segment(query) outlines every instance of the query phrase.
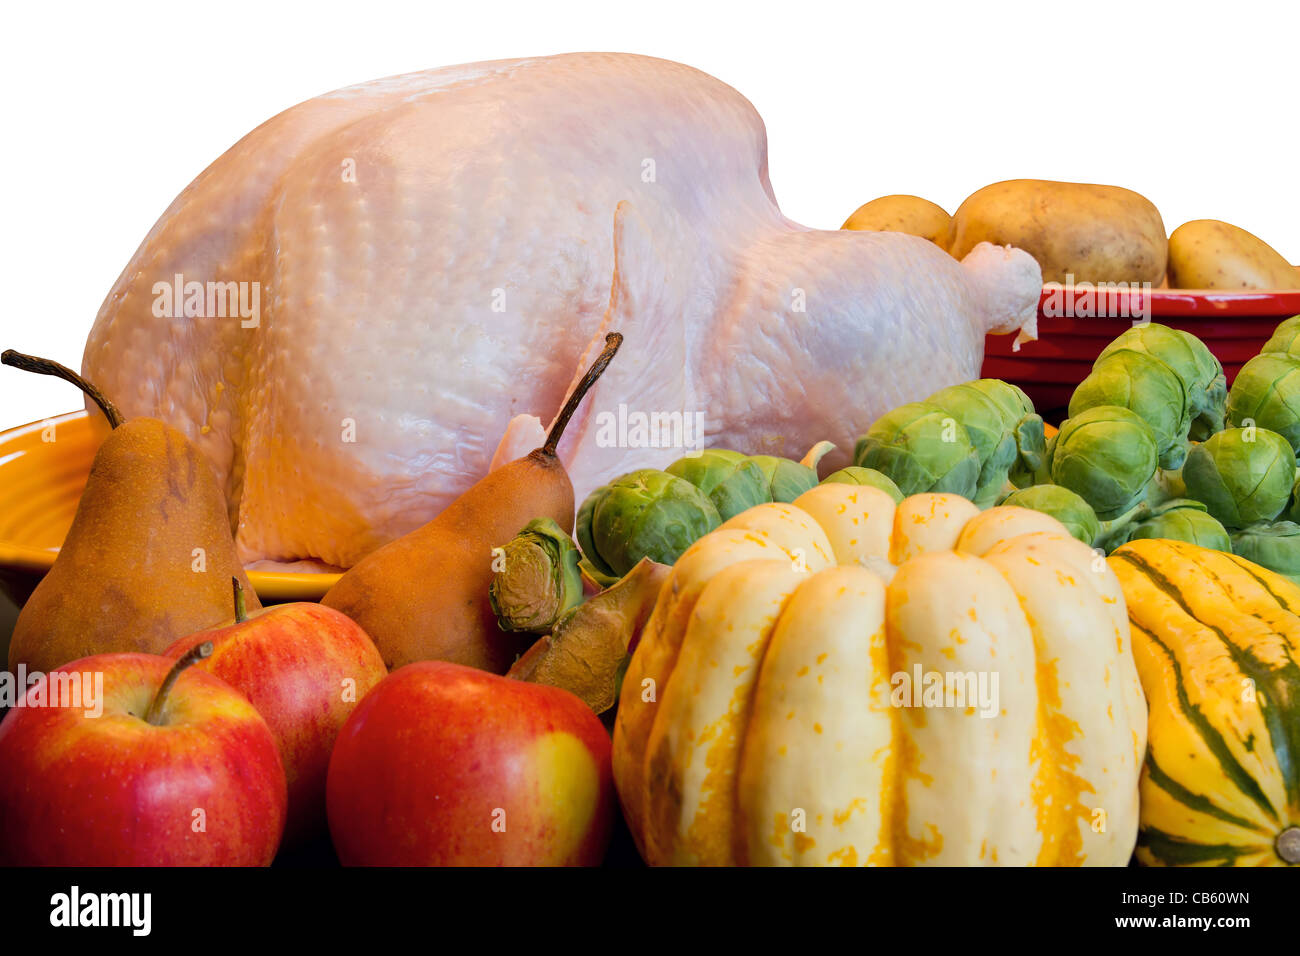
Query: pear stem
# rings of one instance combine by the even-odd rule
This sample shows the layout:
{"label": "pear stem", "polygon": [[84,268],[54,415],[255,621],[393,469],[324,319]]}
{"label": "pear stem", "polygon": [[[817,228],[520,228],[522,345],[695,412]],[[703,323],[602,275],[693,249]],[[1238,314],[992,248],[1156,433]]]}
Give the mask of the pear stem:
{"label": "pear stem", "polygon": [[9,349],[0,354],[0,363],[31,372],[59,377],[75,385],[94,401],[114,429],[125,421],[120,411],[100,390],[77,373],[55,361],[22,353]]}
{"label": "pear stem", "polygon": [[200,660],[210,656],[213,650],[213,642],[205,641],[192,648],[176,661],[165,677],[146,714],[146,722],[155,726],[161,723],[167,696],[181,673]]}
{"label": "pear stem", "polygon": [[235,623],[241,623],[247,620],[246,603],[242,586],[238,578],[232,575],[232,582],[234,599],[235,619]]}
{"label": "pear stem", "polygon": [[558,443],[569,421],[587,392],[604,371],[622,344],[623,336],[618,332],[611,332],[606,337],[606,345],[569,397],[547,436],[546,443],[540,451],[549,456],[554,457]]}

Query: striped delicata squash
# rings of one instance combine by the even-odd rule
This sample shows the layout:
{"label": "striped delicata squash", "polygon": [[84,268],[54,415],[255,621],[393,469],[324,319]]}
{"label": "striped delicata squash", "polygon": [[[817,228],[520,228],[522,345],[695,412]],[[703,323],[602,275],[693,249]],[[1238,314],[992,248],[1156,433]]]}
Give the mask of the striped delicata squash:
{"label": "striped delicata squash", "polygon": [[958,864],[1123,865],[1129,861],[1137,831],[1137,784],[1145,741],[1145,708],[1132,657],[1122,590],[1106,562],[1046,514],[1008,506],[983,511],[958,495],[918,494],[897,504],[884,492],[865,486],[826,483],[785,504],[761,504],[734,517],[681,555],[662,591],[624,679],[614,738],[614,772],[627,819],[645,860],[653,864]]}
{"label": "striped delicata squash", "polygon": [[1131,622],[1135,657],[1149,705],[1149,748],[1140,784],[1141,806],[1137,861],[1149,865],[1296,865],[1300,857],[1300,586],[1242,558],[1181,542],[1149,539],[1134,541],[1117,550],[1109,560],[1124,587]]}

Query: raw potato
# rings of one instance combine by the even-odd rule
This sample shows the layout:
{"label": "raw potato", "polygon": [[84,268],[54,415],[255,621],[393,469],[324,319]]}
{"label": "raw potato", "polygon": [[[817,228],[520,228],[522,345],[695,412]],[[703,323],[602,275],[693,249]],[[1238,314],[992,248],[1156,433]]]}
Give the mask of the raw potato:
{"label": "raw potato", "polygon": [[966,199],[953,217],[953,237],[947,250],[959,260],[981,241],[1020,248],[1034,256],[1041,266],[1044,282],[1066,283],[1069,275],[1076,282],[1148,282],[1159,285],[1165,273],[1167,253],[1166,235],[1160,213],[1150,201],[1134,191],[1112,186],[1033,180],[1011,180],[984,187]]}
{"label": "raw potato", "polygon": [[1169,238],[1169,287],[1189,289],[1300,289],[1300,272],[1270,246],[1251,233],[1225,222],[1207,219],[1191,221],[1177,228]]}
{"label": "raw potato", "polygon": [[910,195],[890,195],[875,199],[861,206],[849,217],[841,228],[851,230],[900,232],[925,238],[946,249],[949,241],[952,219],[943,208],[925,199]]}

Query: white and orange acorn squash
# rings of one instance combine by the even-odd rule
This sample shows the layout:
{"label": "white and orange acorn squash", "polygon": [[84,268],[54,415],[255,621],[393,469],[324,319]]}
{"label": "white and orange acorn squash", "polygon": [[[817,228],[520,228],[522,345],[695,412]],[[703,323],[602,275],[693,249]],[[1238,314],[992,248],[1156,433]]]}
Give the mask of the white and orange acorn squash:
{"label": "white and orange acorn squash", "polygon": [[625,674],[614,737],[614,771],[625,814],[643,856],[650,864],[753,865],[1124,865],[1134,848],[1138,821],[1138,779],[1146,742],[1146,709],[1132,655],[1123,593],[1108,564],[1049,515],[1006,506],[981,512],[963,497],[919,494],[898,503],[874,488],[826,483],[787,504],[763,504],[739,514],[696,542],[676,563]]}

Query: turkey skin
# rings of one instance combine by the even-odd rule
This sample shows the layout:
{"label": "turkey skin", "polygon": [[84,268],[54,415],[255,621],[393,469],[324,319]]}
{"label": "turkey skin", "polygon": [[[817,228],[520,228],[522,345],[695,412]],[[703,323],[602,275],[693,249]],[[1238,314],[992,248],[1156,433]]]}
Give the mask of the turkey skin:
{"label": "turkey skin", "polygon": [[979,375],[986,332],[1032,334],[1042,275],[1033,259],[1022,251],[985,244],[959,263],[925,240],[900,234],[810,230],[782,216],[768,181],[765,126],[749,101],[724,83],[679,63],[626,54],[574,54],[466,65],[382,79],[319,96],[266,121],[215,161],[164,212],[105,299],[86,344],[82,370],[131,416],[156,416],[188,433],[210,460],[226,493],[240,557],[251,566],[349,567],[370,551],[428,521],[495,464],[533,449],[609,330],[625,335],[621,351],[572,421],[559,448],[579,495],[634,467],[663,467],[694,446],[798,457],[823,438],[840,448],[828,464],[843,464],[856,436],[888,408]]}

